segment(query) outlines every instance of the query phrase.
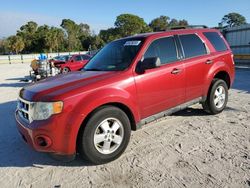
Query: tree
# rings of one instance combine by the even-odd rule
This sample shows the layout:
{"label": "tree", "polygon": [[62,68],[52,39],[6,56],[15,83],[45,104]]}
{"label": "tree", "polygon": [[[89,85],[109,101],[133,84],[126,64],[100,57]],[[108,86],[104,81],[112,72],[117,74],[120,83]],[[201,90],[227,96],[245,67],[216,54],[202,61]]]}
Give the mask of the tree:
{"label": "tree", "polygon": [[187,20],[183,19],[181,20],[179,20],[179,26],[188,26],[189,25]]}
{"label": "tree", "polygon": [[122,14],[118,16],[117,17],[115,23],[116,28],[118,29],[121,36],[122,37],[124,37],[140,33],[143,33],[152,31],[150,27],[147,25],[143,19],[135,15],[131,14]]}
{"label": "tree", "polygon": [[167,29],[168,25],[168,21],[170,18],[166,16],[161,16],[159,17],[154,19],[150,22],[149,27],[154,31],[162,31]]}
{"label": "tree", "polygon": [[23,39],[19,36],[12,36],[7,39],[8,41],[8,46],[11,51],[16,53],[17,54],[23,50],[25,46]]}
{"label": "tree", "polygon": [[239,26],[247,23],[245,17],[238,13],[230,13],[226,15],[223,16],[225,17],[223,17],[221,22],[222,26],[226,27],[230,27]]}
{"label": "tree", "polygon": [[4,38],[5,39],[0,39],[0,54],[4,54],[8,52],[8,44],[7,43],[8,41]]}
{"label": "tree", "polygon": [[80,37],[87,37],[91,35],[90,28],[91,27],[87,24],[81,23],[79,25],[79,33]]}
{"label": "tree", "polygon": [[106,43],[110,42],[111,41],[115,40],[119,38],[121,38],[121,36],[118,28],[110,28],[106,30],[101,30],[99,34],[100,38]]}
{"label": "tree", "polygon": [[80,49],[80,39],[79,41],[80,33],[80,29],[79,25],[78,25],[73,21],[69,19],[63,19],[61,25],[61,27],[65,30],[67,35],[68,49],[69,51],[78,50]]}
{"label": "tree", "polygon": [[169,28],[174,27],[188,26],[189,24],[187,23],[189,22],[184,19],[183,20],[171,19],[168,26]]}
{"label": "tree", "polygon": [[60,47],[61,44],[62,46],[64,39],[64,34],[62,30],[58,28],[54,27],[51,27],[45,35],[45,45],[48,49],[51,54],[53,51],[57,51],[57,53]]}
{"label": "tree", "polygon": [[104,42],[101,38],[100,36],[96,35],[92,36],[89,36],[82,41],[82,45],[85,51],[86,50],[97,50],[103,47],[104,46]]}
{"label": "tree", "polygon": [[25,51],[29,51],[30,52],[32,51],[34,47],[34,43],[35,39],[36,39],[35,34],[37,30],[38,24],[36,22],[30,21],[28,23],[22,26],[21,26],[19,31],[17,31],[17,36],[21,37],[23,40],[25,44]]}

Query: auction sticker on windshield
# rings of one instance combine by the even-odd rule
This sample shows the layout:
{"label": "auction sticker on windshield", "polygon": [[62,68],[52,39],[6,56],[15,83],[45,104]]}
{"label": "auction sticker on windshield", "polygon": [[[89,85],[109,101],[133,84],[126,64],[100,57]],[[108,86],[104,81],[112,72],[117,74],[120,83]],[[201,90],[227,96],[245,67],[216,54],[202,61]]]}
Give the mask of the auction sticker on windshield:
{"label": "auction sticker on windshield", "polygon": [[127,42],[123,45],[126,46],[137,46],[142,42],[140,41],[125,41]]}

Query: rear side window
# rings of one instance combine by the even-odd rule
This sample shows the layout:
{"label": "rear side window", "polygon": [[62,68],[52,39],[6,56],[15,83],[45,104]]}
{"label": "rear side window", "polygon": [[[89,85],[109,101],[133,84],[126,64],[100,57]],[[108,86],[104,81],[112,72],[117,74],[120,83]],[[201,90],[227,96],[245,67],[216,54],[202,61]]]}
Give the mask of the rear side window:
{"label": "rear side window", "polygon": [[75,61],[81,61],[82,60],[81,56],[76,56],[75,59]]}
{"label": "rear side window", "polygon": [[227,49],[227,47],[225,43],[218,33],[216,32],[205,32],[203,33],[206,37],[211,43],[216,50],[217,51],[226,51]]}
{"label": "rear side window", "polygon": [[159,57],[161,61],[161,64],[166,64],[172,62],[177,61],[177,55],[175,42],[173,37],[166,37],[168,38],[164,38],[158,39],[152,42],[144,55],[144,58],[155,57]]}
{"label": "rear side window", "polygon": [[185,56],[185,58],[189,58],[199,56],[206,54],[207,54],[207,52],[206,48],[204,44],[198,36],[194,34],[189,34],[187,35],[180,35],[179,37],[182,44]]}

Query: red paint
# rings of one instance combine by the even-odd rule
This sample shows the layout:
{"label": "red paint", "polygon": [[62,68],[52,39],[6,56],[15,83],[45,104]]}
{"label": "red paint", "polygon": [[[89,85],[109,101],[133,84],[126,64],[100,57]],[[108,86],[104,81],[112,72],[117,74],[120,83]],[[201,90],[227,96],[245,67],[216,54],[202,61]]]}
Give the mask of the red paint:
{"label": "red paint", "polygon": [[[195,30],[180,30],[157,33],[145,34],[145,42],[133,61],[129,68],[123,71],[97,72],[93,71],[85,72],[76,72],[49,78],[28,86],[21,90],[20,94],[23,99],[30,101],[63,101],[64,105],[62,114],[52,115],[48,120],[38,121],[34,121],[30,124],[24,123],[17,115],[16,117],[19,131],[36,151],[53,152],[60,154],[70,155],[76,153],[76,142],[79,129],[86,117],[94,110],[100,106],[109,103],[119,103],[129,108],[133,115],[136,124],[142,119],[177,105],[199,97],[206,96],[211,82],[216,74],[222,71],[226,72],[229,76],[231,86],[234,79],[234,65],[231,56],[231,51],[227,43],[229,50],[218,53],[202,33],[211,31],[218,32],[217,30],[205,29],[197,29]],[[206,44],[211,53],[204,56],[181,60],[178,62],[161,66],[154,69],[147,70],[142,74],[136,74],[135,69],[137,64],[152,41],[158,38],[181,34],[188,34],[195,33],[199,35]],[[48,140],[51,140],[49,147],[43,148],[36,144],[35,138],[40,135],[45,135]],[[171,72],[177,69],[181,70],[179,74],[172,74]],[[67,66],[75,62],[68,62],[60,66]],[[209,60],[213,60],[213,64],[204,64]],[[79,68],[72,68],[72,70],[80,69]],[[81,61],[81,66],[85,63]]]}

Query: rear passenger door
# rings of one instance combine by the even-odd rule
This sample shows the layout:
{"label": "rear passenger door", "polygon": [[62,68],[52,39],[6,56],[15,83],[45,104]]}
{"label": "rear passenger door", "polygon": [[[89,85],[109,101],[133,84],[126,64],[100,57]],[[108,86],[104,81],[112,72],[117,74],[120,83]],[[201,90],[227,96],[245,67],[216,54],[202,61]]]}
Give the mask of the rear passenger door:
{"label": "rear passenger door", "polygon": [[161,66],[153,69],[149,69],[144,72],[146,73],[135,75],[135,81],[137,90],[138,98],[138,103],[140,111],[141,118],[145,118],[154,114],[158,113],[182,103],[185,98],[185,71],[182,63],[179,61],[175,39],[171,36],[172,37],[166,37],[154,40],[148,47],[144,54],[144,58],[157,57],[161,60]]}
{"label": "rear passenger door", "polygon": [[208,63],[210,56],[208,52],[208,49],[205,44],[197,34],[182,34],[184,35],[179,35],[179,39],[183,52],[183,63],[185,67],[186,77],[185,83],[186,89],[186,101],[189,101],[197,98],[203,96],[204,87],[206,75],[206,64]]}

